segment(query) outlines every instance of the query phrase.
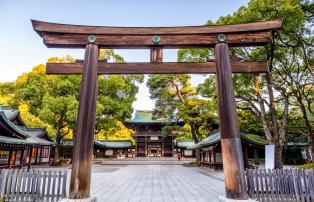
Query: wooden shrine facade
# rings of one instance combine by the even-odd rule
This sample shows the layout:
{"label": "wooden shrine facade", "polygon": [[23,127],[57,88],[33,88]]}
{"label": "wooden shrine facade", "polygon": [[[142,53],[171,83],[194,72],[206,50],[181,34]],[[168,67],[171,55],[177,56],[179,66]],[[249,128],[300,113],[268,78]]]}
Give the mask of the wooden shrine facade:
{"label": "wooden shrine facade", "polygon": [[[135,148],[134,143],[130,140],[94,140],[93,158],[95,159],[110,158],[118,158],[116,159],[125,158],[130,158],[135,157]],[[64,159],[69,159],[73,157],[73,150],[74,144],[73,139],[64,139],[62,142],[60,154]]]}
{"label": "wooden shrine facade", "polygon": [[[164,120],[155,120],[151,117],[153,117],[153,112],[148,110],[138,110],[135,114],[134,118],[125,122],[126,127],[132,129],[136,132],[133,136],[135,143],[135,151],[136,157],[172,157],[174,154],[174,140],[175,138],[172,134],[166,137],[162,136],[161,131],[163,126],[170,123]],[[178,123],[181,124],[183,123]]]}
{"label": "wooden shrine facade", "polygon": [[51,149],[54,145],[53,140],[47,135],[47,131],[43,128],[28,128],[22,119],[20,115],[18,110],[14,110],[9,107],[1,106],[0,109],[0,168],[7,168],[22,167],[26,166],[30,169],[31,165],[48,164],[50,161],[50,157]]}
{"label": "wooden shrine facade", "polygon": [[[268,71],[266,62],[247,62],[230,60],[229,53],[229,47],[257,46],[265,45],[272,40],[272,34],[281,27],[281,20],[276,20],[246,24],[179,27],[120,27],[88,26],[59,24],[36,21],[32,20],[34,30],[43,38],[43,42],[47,47],[60,48],[85,48],[85,56],[84,61],[71,64],[47,64],[46,74],[82,74],[82,78],[75,138],[75,145],[72,168],[70,188],[70,198],[86,198],[90,196],[91,165],[92,161],[98,82],[98,74],[171,74],[194,73],[215,73],[216,77],[219,108],[222,153],[224,166],[226,197],[234,199],[247,199],[245,184],[242,150],[235,102],[232,73],[263,73]],[[214,48],[216,60],[199,63],[163,63],[163,48]],[[99,61],[99,48],[124,48],[128,49],[141,48],[151,49],[151,61],[147,63],[109,63],[105,61]]]}
{"label": "wooden shrine facade", "polygon": [[[198,149],[200,157],[199,157],[201,165],[207,167],[217,170],[223,169],[223,163],[221,145],[221,136],[220,132],[213,132],[206,138],[200,142],[188,148],[192,150]],[[254,168],[259,165],[264,163],[265,159],[265,144],[264,144],[249,137],[242,133],[241,133],[240,137],[241,139],[242,153],[243,151],[244,168]]]}
{"label": "wooden shrine facade", "polygon": [[[171,135],[164,137],[161,133],[162,127],[165,125],[173,124],[161,119],[155,120],[153,118],[153,111],[147,110],[137,110],[133,119],[124,122],[125,126],[135,131],[133,135],[134,143],[129,140],[94,140],[93,159],[110,158],[122,158],[145,157],[172,157],[179,154],[183,157],[195,157],[193,150],[188,150],[187,147],[194,145],[194,140],[183,140],[175,141],[176,136]],[[73,140],[63,140],[62,143],[61,156],[64,158],[71,158],[73,155]],[[177,124],[184,125],[183,121]]]}

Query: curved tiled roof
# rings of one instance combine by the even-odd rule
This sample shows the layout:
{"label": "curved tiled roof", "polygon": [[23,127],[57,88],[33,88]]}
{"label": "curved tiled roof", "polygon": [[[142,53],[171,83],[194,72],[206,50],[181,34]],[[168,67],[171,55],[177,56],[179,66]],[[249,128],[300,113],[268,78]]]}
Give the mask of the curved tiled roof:
{"label": "curved tiled roof", "polygon": [[20,115],[20,112],[17,110],[15,110],[8,106],[0,106],[0,111],[3,111],[8,119],[11,121],[16,121],[18,124],[22,126],[26,126],[25,122],[22,119]]}
{"label": "curved tiled roof", "polygon": [[[220,132],[214,132],[206,138],[198,143],[190,147],[187,148],[190,149],[197,149],[201,147],[208,146],[210,146],[219,142],[220,142],[221,138],[221,136]],[[264,146],[265,144],[251,138],[250,138],[243,133],[240,134],[241,139],[250,143],[261,146]]]}
{"label": "curved tiled roof", "polygon": [[1,124],[5,125],[3,126],[10,130],[16,135],[21,137],[22,138],[26,138],[31,136],[28,134],[23,130],[17,126],[12,123],[5,114],[5,112],[4,111],[0,111],[0,120]]}
{"label": "curved tiled roof", "polygon": [[14,124],[11,120],[15,120],[19,115],[19,111],[18,110],[14,110],[8,107],[5,107],[1,106],[0,109],[0,127],[12,134],[11,137],[0,135],[0,143],[8,144],[27,145],[32,145],[37,146],[35,145],[51,146],[55,144],[52,140],[48,138],[48,140],[42,139],[42,136],[46,134],[45,129],[46,128],[29,128],[25,126],[18,126]]}
{"label": "curved tiled roof", "polygon": [[195,145],[195,142],[192,140],[175,140],[175,145],[178,147],[183,148],[187,148]]}
{"label": "curved tiled roof", "polygon": [[129,120],[128,120],[125,122],[132,123],[161,123],[168,122],[164,119],[153,119],[153,111],[151,110],[137,110],[133,119]]}
{"label": "curved tiled roof", "polygon": [[107,149],[120,149],[129,148],[133,146],[133,143],[131,141],[127,140],[102,140],[104,141],[99,140],[96,140],[95,139],[94,144]]}

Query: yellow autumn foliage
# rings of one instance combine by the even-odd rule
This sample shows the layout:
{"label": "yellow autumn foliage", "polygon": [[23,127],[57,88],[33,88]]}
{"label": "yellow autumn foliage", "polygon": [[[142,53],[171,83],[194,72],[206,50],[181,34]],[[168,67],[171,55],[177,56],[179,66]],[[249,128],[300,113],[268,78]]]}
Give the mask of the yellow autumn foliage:
{"label": "yellow autumn foliage", "polygon": [[[72,129],[67,129],[69,128],[67,127],[63,128],[62,129],[63,134],[64,133],[68,132],[64,137],[64,139],[73,139],[74,138],[74,134]],[[69,130],[69,132],[67,131]]]}
{"label": "yellow autumn foliage", "polygon": [[11,96],[1,95],[0,93],[0,105],[9,105],[9,103],[12,98]]}
{"label": "yellow autumn foliage", "polygon": [[105,130],[101,130],[100,132],[96,134],[96,139],[99,140],[129,140],[133,142],[131,143],[135,143],[134,139],[132,138],[132,134],[136,133],[135,132],[135,131],[126,127],[125,126],[121,121],[117,121],[116,123],[116,127],[113,128],[106,131]]}

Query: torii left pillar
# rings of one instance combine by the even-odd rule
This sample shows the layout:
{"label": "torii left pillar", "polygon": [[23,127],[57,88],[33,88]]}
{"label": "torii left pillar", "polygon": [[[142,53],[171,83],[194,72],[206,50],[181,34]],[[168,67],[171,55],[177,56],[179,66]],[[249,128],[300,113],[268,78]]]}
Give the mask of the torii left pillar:
{"label": "torii left pillar", "polygon": [[72,199],[82,199],[90,197],[91,168],[93,155],[93,147],[94,137],[96,106],[98,86],[98,67],[99,49],[98,45],[92,43],[94,43],[96,39],[94,36],[90,36],[88,39],[90,43],[86,45],[84,62],[80,92],[79,101],[79,106],[76,126],[74,142],[74,149],[72,161],[72,167],[70,187],[69,198]]}

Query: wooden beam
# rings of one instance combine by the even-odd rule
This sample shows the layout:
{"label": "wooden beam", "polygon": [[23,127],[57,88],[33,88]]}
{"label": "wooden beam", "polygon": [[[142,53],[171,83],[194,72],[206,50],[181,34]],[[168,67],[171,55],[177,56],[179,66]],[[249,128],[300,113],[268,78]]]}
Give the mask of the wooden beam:
{"label": "wooden beam", "polygon": [[[212,74],[216,73],[216,61],[209,61],[202,63],[175,63],[170,62],[160,63],[112,63],[98,62],[98,74]],[[251,62],[235,61],[231,61],[232,71],[234,73],[261,73],[268,72],[268,67],[266,62]],[[82,63],[47,63],[46,70],[46,74],[81,74],[83,65]]]}
{"label": "wooden beam", "polygon": [[[273,31],[279,29],[281,26],[281,20],[276,20],[253,23],[233,25],[218,25],[202,26],[180,27],[115,27],[93,26],[70,25],[42,22],[33,20],[32,22],[34,30],[43,38],[43,42],[49,47],[85,48],[88,40],[87,39],[89,35],[95,35],[96,39],[95,45],[96,44],[103,48],[148,48],[158,46],[169,48],[200,47],[213,47],[218,42],[216,37],[220,34],[225,34],[227,43],[231,46],[250,46],[263,45],[271,40]],[[157,35],[160,37],[160,42],[153,41],[153,37]]]}
{"label": "wooden beam", "polygon": [[[127,48],[131,49],[144,48],[158,47],[171,48],[190,48],[205,47],[203,48],[213,47],[218,42],[217,38],[218,34],[186,34],[182,35],[160,35],[160,41],[157,45],[152,40],[154,35],[96,35],[96,44],[100,46],[100,48]],[[43,33],[43,40],[44,44],[48,47],[57,48],[84,48],[87,43],[87,39],[89,35],[85,34],[70,34],[48,33]],[[272,31],[265,30],[267,31],[259,31],[251,33],[235,33],[225,34],[226,38],[226,42],[232,47],[245,46],[253,46],[266,45],[272,38]]]}
{"label": "wooden beam", "polygon": [[90,195],[91,167],[93,154],[94,136],[95,123],[96,115],[96,106],[98,86],[98,78],[97,69],[98,65],[99,49],[97,45],[93,44],[87,44],[85,51],[85,56],[84,60],[81,85],[79,99],[79,106],[76,126],[74,140],[75,141],[72,162],[72,168],[70,186],[69,197],[72,199],[81,199],[88,198]]}
{"label": "wooden beam", "polygon": [[196,26],[169,27],[120,27],[98,26],[73,25],[69,24],[62,24],[31,20],[34,30],[42,36],[42,33],[50,32],[51,33],[74,33],[78,34],[113,35],[121,35],[119,34],[128,35],[163,35],[186,34],[207,34],[228,33],[245,32],[249,31],[251,32],[263,30],[275,30],[280,28],[282,23],[281,19],[276,19],[274,20],[251,23],[231,25],[218,25]]}
{"label": "wooden beam", "polygon": [[229,60],[228,45],[225,43],[218,43],[215,48],[216,65],[217,69],[216,78],[216,83],[218,95],[219,113],[222,152],[224,173],[224,178],[226,193],[227,198],[241,200],[247,199],[248,197],[246,193],[246,187],[244,175],[244,171],[243,156],[237,115],[236,108],[232,75],[230,59]]}

